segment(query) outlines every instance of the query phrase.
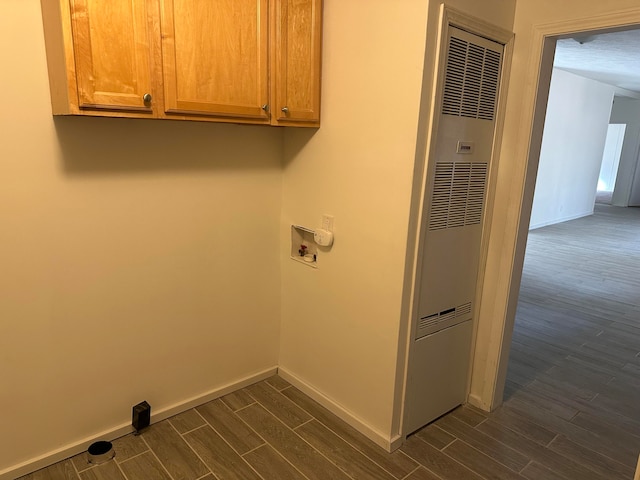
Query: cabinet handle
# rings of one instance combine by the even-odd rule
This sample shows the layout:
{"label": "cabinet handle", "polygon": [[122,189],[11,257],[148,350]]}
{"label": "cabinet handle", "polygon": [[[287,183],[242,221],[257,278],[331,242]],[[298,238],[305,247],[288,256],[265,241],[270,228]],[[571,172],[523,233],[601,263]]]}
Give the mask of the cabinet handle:
{"label": "cabinet handle", "polygon": [[289,113],[289,110],[287,106],[284,106],[281,110],[285,115]]}
{"label": "cabinet handle", "polygon": [[144,103],[147,104],[151,103],[152,99],[152,95],[148,93],[145,93],[142,98]]}
{"label": "cabinet handle", "polygon": [[261,107],[263,111],[268,112],[269,112],[269,104],[263,104],[265,105],[261,105],[263,106]]}

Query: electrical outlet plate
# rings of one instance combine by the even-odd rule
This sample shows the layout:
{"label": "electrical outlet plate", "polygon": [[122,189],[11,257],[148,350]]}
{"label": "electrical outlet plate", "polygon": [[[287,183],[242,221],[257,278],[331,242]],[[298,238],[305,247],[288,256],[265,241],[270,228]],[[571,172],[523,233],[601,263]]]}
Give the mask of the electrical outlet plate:
{"label": "electrical outlet plate", "polygon": [[331,232],[333,232],[334,224],[334,217],[331,215],[324,214],[323,216],[322,214],[322,229]]}

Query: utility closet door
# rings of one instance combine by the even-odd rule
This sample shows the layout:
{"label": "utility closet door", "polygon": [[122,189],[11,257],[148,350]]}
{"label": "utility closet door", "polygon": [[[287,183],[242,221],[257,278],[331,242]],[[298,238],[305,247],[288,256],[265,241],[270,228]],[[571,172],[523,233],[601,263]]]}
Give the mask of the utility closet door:
{"label": "utility closet door", "polygon": [[486,189],[494,141],[496,107],[502,65],[503,45],[455,28],[450,28],[440,102],[440,115],[434,152],[430,159],[425,214],[426,233],[422,239],[423,256],[419,286],[419,317],[414,323],[410,359],[404,432],[410,433],[466,401],[472,334],[472,324],[486,196]]}

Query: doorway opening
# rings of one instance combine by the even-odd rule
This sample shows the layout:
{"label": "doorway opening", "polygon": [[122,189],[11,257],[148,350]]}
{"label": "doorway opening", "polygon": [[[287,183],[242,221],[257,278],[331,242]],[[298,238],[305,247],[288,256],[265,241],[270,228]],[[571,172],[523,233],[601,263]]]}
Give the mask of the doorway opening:
{"label": "doorway opening", "polygon": [[[617,465],[632,465],[640,448],[640,437],[629,426],[639,427],[640,419],[636,406],[640,398],[640,306],[638,274],[640,268],[640,209],[595,204],[598,181],[607,184],[603,191],[615,192],[621,180],[633,183],[638,161],[638,148],[628,144],[627,150],[635,153],[634,165],[622,165],[627,159],[602,161],[610,116],[602,117],[602,110],[621,89],[565,69],[553,68],[545,125],[541,143],[536,184],[514,330],[512,338],[502,411],[516,419],[528,414],[539,426],[552,430],[556,425],[570,441],[585,445],[599,437],[603,448],[600,452]],[[547,37],[546,42],[571,41],[580,44],[596,41],[610,32],[592,31],[581,35]],[[627,137],[628,131],[618,132],[621,154]],[[633,28],[619,32],[640,35]],[[633,99],[634,90],[622,89]],[[609,450],[605,444],[617,445]],[[593,119],[600,110],[600,119]],[[580,150],[587,145],[589,152]]]}
{"label": "doorway opening", "polygon": [[626,128],[626,123],[610,123],[608,127],[600,171],[597,186],[596,203],[611,205],[619,168]]}

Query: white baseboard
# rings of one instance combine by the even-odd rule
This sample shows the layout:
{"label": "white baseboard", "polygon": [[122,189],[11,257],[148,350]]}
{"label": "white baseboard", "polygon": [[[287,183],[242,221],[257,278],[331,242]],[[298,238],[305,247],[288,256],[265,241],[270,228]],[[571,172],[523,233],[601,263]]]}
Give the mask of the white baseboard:
{"label": "white baseboard", "polygon": [[385,435],[369,425],[365,422],[336,402],[322,393],[317,389],[284,368],[279,367],[278,372],[280,376],[351,426],[388,452],[390,452],[398,448],[404,440],[403,436],[397,435],[390,437]]}
{"label": "white baseboard", "polygon": [[532,225],[529,226],[529,230],[532,230],[552,225],[569,221],[588,216],[593,215],[593,209],[591,211],[560,218],[554,219],[546,222],[542,222],[538,224]]}
{"label": "white baseboard", "polygon": [[[124,423],[73,443],[51,451],[22,463],[14,465],[0,472],[0,480],[12,480],[83,452],[96,440],[104,440],[111,441],[134,431],[130,423]],[[151,422],[156,423],[195,407],[265,379],[277,373],[278,367],[273,367],[248,376],[201,394],[162,408],[152,413]]]}

